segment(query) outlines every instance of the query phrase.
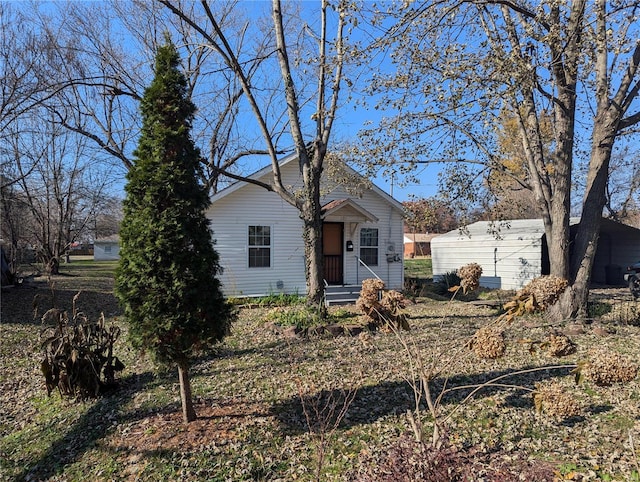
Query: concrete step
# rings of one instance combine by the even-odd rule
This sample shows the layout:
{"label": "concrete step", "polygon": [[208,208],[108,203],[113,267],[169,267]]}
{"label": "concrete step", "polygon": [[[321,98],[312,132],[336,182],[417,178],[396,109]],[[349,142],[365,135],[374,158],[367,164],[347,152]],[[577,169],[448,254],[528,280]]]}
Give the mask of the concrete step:
{"label": "concrete step", "polygon": [[361,285],[331,285],[325,288],[325,301],[327,306],[334,305],[354,304],[360,295]]}

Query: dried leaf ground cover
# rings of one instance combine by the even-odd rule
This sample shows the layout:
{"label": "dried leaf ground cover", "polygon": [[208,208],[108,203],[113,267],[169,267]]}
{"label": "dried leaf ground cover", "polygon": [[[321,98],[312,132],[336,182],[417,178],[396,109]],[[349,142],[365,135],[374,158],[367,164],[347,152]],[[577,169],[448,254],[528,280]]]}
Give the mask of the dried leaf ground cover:
{"label": "dried leaf ground cover", "polygon": [[[45,280],[37,279],[28,286],[2,293],[0,400],[0,480],[315,480],[319,453],[324,450],[321,480],[355,480],[394,454],[400,436],[410,430],[406,412],[413,407],[413,395],[406,381],[409,372],[400,343],[393,334],[379,332],[365,337],[334,337],[288,338],[272,323],[264,321],[270,308],[243,309],[231,335],[216,352],[194,367],[193,382],[199,419],[188,426],[182,425],[175,373],[157,371],[149,360],[129,348],[123,335],[117,350],[127,367],[120,377],[121,387],[116,394],[80,404],[61,399],[57,394],[48,399],[40,372],[37,345],[39,324],[32,320],[32,298],[38,293],[43,309],[53,296]],[[508,382],[533,388],[536,382],[552,378],[579,401],[581,414],[561,421],[536,413],[531,392],[515,389],[486,389],[454,413],[447,427],[451,443],[470,459],[477,460],[478,481],[491,472],[491,466],[502,467],[503,480],[517,480],[533,466],[553,478],[569,480],[636,480],[640,435],[640,380],[604,388],[588,384],[576,388],[566,370],[528,373]],[[559,361],[539,350],[532,356],[528,350],[531,340],[543,339],[549,331],[540,317],[524,318],[507,335],[506,357],[494,361],[481,360],[465,349],[455,365],[446,361],[481,325],[496,316],[495,309],[458,301],[452,303],[423,299],[409,307],[411,331],[403,334],[418,345],[425,360],[440,360],[447,368],[434,385],[441,385],[448,375],[448,386],[476,384],[519,368],[556,365]],[[79,287],[85,290],[78,301],[89,316],[97,316],[102,309],[111,320],[119,312],[110,293],[109,268],[98,276],[92,263],[63,267],[67,275],[55,278],[55,297],[66,308]],[[608,325],[610,332],[594,330],[592,324],[570,336],[577,345],[577,352],[561,359],[560,363],[575,363],[593,347],[615,349],[638,361],[640,357],[640,328],[621,324]],[[352,397],[347,413],[337,429],[331,432],[331,417]],[[443,410],[453,410],[469,391],[462,390],[444,399]],[[345,323],[358,324],[359,316],[343,308],[337,308]]]}

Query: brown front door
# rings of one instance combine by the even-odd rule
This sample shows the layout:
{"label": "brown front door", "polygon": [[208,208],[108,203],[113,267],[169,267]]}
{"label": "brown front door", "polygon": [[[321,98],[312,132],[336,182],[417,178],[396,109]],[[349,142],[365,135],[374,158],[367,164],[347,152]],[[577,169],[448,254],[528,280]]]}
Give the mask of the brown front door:
{"label": "brown front door", "polygon": [[323,246],[324,268],[324,278],[328,284],[343,284],[343,233],[344,227],[343,223],[323,223]]}

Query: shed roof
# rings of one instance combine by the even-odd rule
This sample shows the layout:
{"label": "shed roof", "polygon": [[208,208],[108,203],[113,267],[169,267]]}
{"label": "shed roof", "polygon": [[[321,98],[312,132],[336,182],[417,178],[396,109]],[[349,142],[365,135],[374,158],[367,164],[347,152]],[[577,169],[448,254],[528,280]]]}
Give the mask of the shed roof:
{"label": "shed roof", "polygon": [[[512,240],[526,240],[539,239],[545,234],[543,220],[541,219],[520,219],[516,220],[494,221],[480,221],[435,237],[432,241],[436,243],[462,239],[479,241]],[[602,222],[602,230],[611,233],[634,232],[638,232],[638,229],[603,217]],[[580,223],[580,217],[571,217],[570,222],[571,227]]]}
{"label": "shed roof", "polygon": [[[471,224],[438,236],[431,241],[436,243],[456,240],[471,239],[476,241],[515,240],[524,240],[539,239],[545,234],[543,220],[541,219],[520,219],[516,220],[496,221],[479,221]],[[578,223],[579,218],[572,218],[572,224]]]}

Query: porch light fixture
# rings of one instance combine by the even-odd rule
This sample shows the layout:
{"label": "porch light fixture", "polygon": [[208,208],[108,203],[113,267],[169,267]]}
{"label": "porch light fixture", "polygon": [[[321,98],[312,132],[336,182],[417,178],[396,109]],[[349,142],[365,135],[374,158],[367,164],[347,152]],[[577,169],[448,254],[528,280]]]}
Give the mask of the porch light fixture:
{"label": "porch light fixture", "polygon": [[352,241],[350,240],[349,239],[346,243],[346,250],[348,251],[352,251],[354,250],[354,246]]}

